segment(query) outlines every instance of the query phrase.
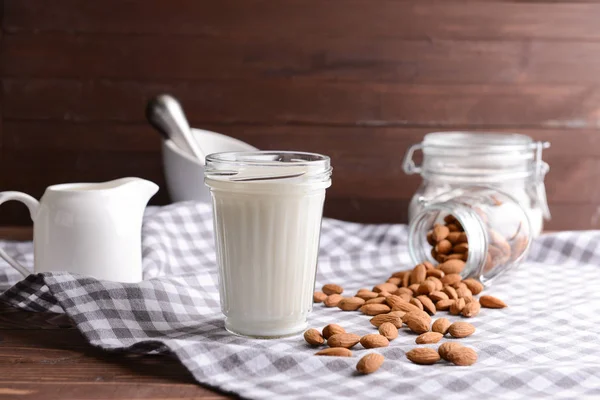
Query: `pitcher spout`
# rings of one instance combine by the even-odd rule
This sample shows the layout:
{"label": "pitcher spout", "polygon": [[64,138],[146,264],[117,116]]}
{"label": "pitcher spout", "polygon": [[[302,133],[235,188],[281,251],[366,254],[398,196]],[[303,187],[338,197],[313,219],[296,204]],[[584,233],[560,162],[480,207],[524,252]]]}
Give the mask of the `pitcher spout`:
{"label": "pitcher spout", "polygon": [[157,193],[159,186],[153,182],[145,179],[134,177],[128,177],[124,178],[121,178],[110,182],[112,187],[118,187],[122,190],[127,191],[128,196],[131,198],[137,198],[145,204],[149,201],[152,196]]}

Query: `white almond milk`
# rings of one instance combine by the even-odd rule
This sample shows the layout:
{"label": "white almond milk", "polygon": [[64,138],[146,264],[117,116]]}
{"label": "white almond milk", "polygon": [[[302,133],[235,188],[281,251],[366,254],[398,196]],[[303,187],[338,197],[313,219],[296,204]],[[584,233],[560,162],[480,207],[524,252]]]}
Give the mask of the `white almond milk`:
{"label": "white almond milk", "polygon": [[[297,158],[283,163],[284,167],[265,166],[259,161],[251,167],[246,166],[233,177],[211,174],[210,155],[205,182],[212,190],[215,236],[219,269],[219,284],[222,310],[226,317],[225,327],[233,333],[256,337],[277,337],[299,333],[307,328],[307,314],[312,310],[312,297],[314,289],[322,215],[326,188],[330,186],[329,159],[317,168],[301,165],[303,160]],[[250,177],[285,176],[303,174],[294,178],[236,181],[230,180]],[[226,169],[231,170],[235,163],[227,165]]]}

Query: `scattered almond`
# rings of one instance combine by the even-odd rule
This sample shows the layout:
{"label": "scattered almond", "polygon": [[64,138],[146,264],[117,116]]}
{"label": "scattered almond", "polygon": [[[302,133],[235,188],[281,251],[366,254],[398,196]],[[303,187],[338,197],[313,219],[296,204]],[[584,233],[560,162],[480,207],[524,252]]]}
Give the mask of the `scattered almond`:
{"label": "scattered almond", "polygon": [[445,360],[449,361],[448,357],[448,353],[452,350],[463,347],[460,343],[456,342],[445,342],[439,346],[438,351],[439,355]]}
{"label": "scattered almond", "polygon": [[412,332],[419,334],[429,331],[431,320],[430,316],[426,313],[422,311],[415,311],[407,313],[404,317],[403,320]]}
{"label": "scattered almond", "polygon": [[444,318],[439,318],[433,322],[432,327],[432,331],[435,332],[445,335],[447,333],[451,323],[448,319]]}
{"label": "scattered almond", "polygon": [[359,342],[361,338],[359,335],[351,333],[338,333],[340,334],[335,334],[329,337],[326,344],[330,347],[336,347],[351,348]]}
{"label": "scattered almond", "polygon": [[389,340],[384,336],[380,334],[368,334],[360,338],[360,342],[363,347],[368,348],[374,348],[385,347],[389,346]]}
{"label": "scattered almond", "polygon": [[472,349],[467,347],[461,346],[462,347],[452,348],[447,354],[447,360],[458,366],[469,366],[475,363],[478,357],[476,352]]}
{"label": "scattered almond", "polygon": [[455,273],[451,273],[453,274],[446,274],[441,280],[444,285],[452,285],[461,281],[461,279],[462,279],[460,275]]}
{"label": "scattered almond", "polygon": [[380,354],[376,353],[369,353],[361,358],[358,362],[356,366],[357,371],[362,374],[368,374],[372,373],[376,371],[380,368],[384,361],[384,356]]}
{"label": "scattered almond", "polygon": [[375,327],[379,327],[385,323],[389,323],[393,325],[397,328],[401,328],[402,326],[402,320],[401,316],[395,315],[390,314],[392,313],[389,313],[385,314],[380,314],[376,316],[375,316],[370,320],[371,324],[375,326]]}
{"label": "scattered almond", "polygon": [[335,294],[339,294],[343,293],[343,288],[340,286],[336,284],[327,284],[322,287],[322,290],[325,294],[330,295]]}
{"label": "scattered almond", "polygon": [[370,291],[360,291],[354,296],[361,298],[366,301],[373,299],[378,297],[378,293]]}
{"label": "scattered almond", "polygon": [[479,302],[475,301],[472,301],[467,304],[466,303],[464,308],[463,308],[461,312],[462,316],[470,318],[475,316],[479,314],[480,310],[480,306]]}
{"label": "scattered almond", "polygon": [[425,279],[434,282],[435,286],[435,290],[433,291],[440,291],[442,290],[444,285],[443,286],[442,280],[436,277],[431,276]]}
{"label": "scattered almond", "polygon": [[336,334],[346,333],[345,329],[339,325],[337,324],[329,324],[323,328],[322,334],[325,339],[329,339],[332,336]]}
{"label": "scattered almond", "polygon": [[449,299],[447,300],[441,300],[436,303],[436,310],[443,311],[449,310],[453,303],[454,305],[455,300]]}
{"label": "scattered almond", "polygon": [[434,364],[440,360],[440,356],[436,350],[430,348],[424,347],[415,348],[407,352],[406,355],[409,360],[414,363],[424,365],[430,365]]}
{"label": "scattered almond", "polygon": [[324,343],[324,339],[320,332],[314,328],[310,328],[312,329],[308,329],[304,334],[304,337],[305,341],[311,345],[320,345]]}
{"label": "scattered almond", "polygon": [[420,284],[421,283],[416,283],[414,284],[410,284],[412,285],[408,286],[408,290],[409,288],[414,295],[417,291]]}
{"label": "scattered almond", "polygon": [[336,348],[328,348],[318,351],[320,352],[315,353],[315,355],[326,356],[334,356],[347,357],[351,357],[353,352],[346,348],[338,347],[334,347]]}
{"label": "scattered almond", "polygon": [[425,265],[421,264],[416,265],[410,275],[410,281],[411,285],[415,284],[419,284],[423,282],[424,281],[426,277],[426,273],[427,269],[426,269]]}
{"label": "scattered almond", "polygon": [[484,287],[482,283],[475,279],[471,278],[461,281],[466,284],[468,288],[472,293],[473,295],[477,295],[483,291]]}
{"label": "scattered almond", "polygon": [[421,310],[416,306],[412,304],[398,296],[393,295],[386,298],[386,303],[390,306],[392,311],[403,311],[406,312],[417,311]]}
{"label": "scattered almond", "polygon": [[373,316],[390,312],[391,310],[389,306],[385,304],[366,304],[361,307],[360,306],[360,311],[364,314],[368,315]]}
{"label": "scattered almond", "polygon": [[484,295],[479,298],[480,305],[483,307],[488,308],[503,308],[508,306],[501,300],[495,297],[487,295]]}
{"label": "scattered almond", "polygon": [[446,254],[450,253],[453,248],[453,246],[451,242],[445,239],[439,242],[435,245],[435,249],[438,254],[442,254],[446,255]]}
{"label": "scattered almond", "polygon": [[443,334],[442,334],[438,332],[425,332],[417,337],[416,339],[416,343],[419,344],[431,344],[439,342],[443,337]]}
{"label": "scattered almond", "polygon": [[377,293],[384,292],[391,292],[389,293],[396,291],[398,288],[398,286],[392,283],[388,282],[374,286],[372,291]]}
{"label": "scattered almond", "polygon": [[456,253],[464,253],[468,252],[468,244],[467,242],[463,242],[463,243],[456,244],[452,249],[453,252]]}
{"label": "scattered almond", "polygon": [[361,306],[365,304],[365,300],[361,298],[357,297],[350,297],[348,298],[343,298],[338,304],[338,308],[339,308],[344,311],[354,311],[358,310]]}
{"label": "scattered almond", "polygon": [[327,297],[324,301],[324,305],[327,307],[336,307],[343,298],[340,294],[334,294],[327,296]]}
{"label": "scattered almond", "polygon": [[460,287],[456,289],[457,294],[459,298],[463,298],[472,297],[472,293],[471,292],[465,285],[464,287]]}
{"label": "scattered almond", "polygon": [[474,326],[466,322],[455,322],[449,326],[448,333],[456,338],[462,338],[467,337],[474,333],[476,329]]}
{"label": "scattered almond", "polygon": [[417,298],[413,298],[411,299],[410,300],[410,304],[414,305],[415,306],[420,310],[422,311],[423,310],[423,306],[421,302]]}
{"label": "scattered almond", "polygon": [[430,280],[426,280],[420,284],[418,289],[417,290],[417,294],[420,295],[428,295],[436,290],[436,285],[434,281]]}
{"label": "scattered almond", "polygon": [[399,278],[395,277],[391,277],[387,280],[387,284],[388,283],[394,284],[397,288],[401,283],[403,281]]}
{"label": "scattered almond", "polygon": [[447,294],[441,291],[436,291],[430,294],[429,293],[429,298],[436,303],[441,300],[448,300],[449,298]]}
{"label": "scattered almond", "polygon": [[445,226],[440,224],[435,224],[433,230],[433,239],[437,242],[439,242],[446,238],[450,232],[448,228],[448,227]]}
{"label": "scattered almond", "polygon": [[393,323],[389,322],[383,322],[379,327],[379,333],[390,341],[398,337],[398,329]]}
{"label": "scattered almond", "polygon": [[328,296],[324,293],[320,291],[315,291],[313,294],[313,302],[316,303],[320,303],[324,301],[327,297]]}
{"label": "scattered almond", "polygon": [[365,304],[382,304],[386,303],[386,298],[384,297],[375,297],[377,298],[373,298],[366,301]]}
{"label": "scattered almond", "polygon": [[430,269],[432,270],[427,270],[426,275],[427,273],[427,277],[436,277],[439,279],[443,278],[444,274],[445,276],[444,272],[438,269]]}
{"label": "scattered almond", "polygon": [[458,296],[456,291],[453,287],[449,286],[445,286],[443,289],[443,292],[447,294],[449,298],[450,299],[454,299],[454,300],[458,299]]}
{"label": "scattered almond", "polygon": [[462,310],[465,306],[465,301],[463,298],[459,298],[459,299],[454,301],[454,302],[450,307],[448,312],[452,315],[459,315],[462,311]]}
{"label": "scattered almond", "polygon": [[423,295],[421,296],[417,296],[417,298],[421,303],[423,307],[424,311],[425,311],[432,315],[436,313],[436,307],[429,297]]}
{"label": "scattered almond", "polygon": [[399,296],[402,294],[406,294],[412,296],[413,294],[413,292],[409,289],[406,287],[400,287],[402,288],[398,288],[393,294]]}

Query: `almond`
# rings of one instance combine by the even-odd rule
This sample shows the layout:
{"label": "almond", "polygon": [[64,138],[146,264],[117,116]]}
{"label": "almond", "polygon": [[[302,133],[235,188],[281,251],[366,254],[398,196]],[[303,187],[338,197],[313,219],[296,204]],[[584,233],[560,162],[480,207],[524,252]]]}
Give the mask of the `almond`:
{"label": "almond", "polygon": [[429,293],[429,297],[432,301],[437,302],[441,300],[448,300],[449,298],[447,294],[441,291],[436,291],[430,294]]}
{"label": "almond", "polygon": [[384,361],[384,356],[380,354],[374,353],[369,353],[361,358],[358,362],[356,366],[357,371],[362,374],[368,374],[372,373],[376,371],[380,368]]}
{"label": "almond", "polygon": [[444,272],[445,275],[460,274],[465,267],[466,263],[462,260],[452,259],[453,260],[448,260],[439,266],[439,269]]}
{"label": "almond", "polygon": [[411,273],[410,277],[410,281],[411,285],[415,284],[419,284],[423,282],[425,280],[426,276],[426,267],[422,264],[417,264],[419,265],[415,266]]}
{"label": "almond", "polygon": [[340,286],[336,284],[327,284],[322,287],[322,290],[325,294],[330,295],[335,294],[339,294],[343,293],[343,288]]}
{"label": "almond", "polygon": [[390,293],[395,291],[398,289],[397,285],[387,282],[374,286],[372,291],[377,293],[384,292],[390,292]]}
{"label": "almond", "polygon": [[409,289],[406,287],[402,287],[398,289],[392,294],[399,296],[402,294],[407,294],[411,296],[413,295],[413,292]]}
{"label": "almond", "polygon": [[430,270],[435,268],[433,264],[432,263],[428,261],[425,261],[421,263],[426,267],[426,270]]}
{"label": "almond", "polygon": [[351,357],[352,353],[349,349],[340,347],[335,347],[337,348],[327,348],[315,353],[315,355],[328,356],[330,356]]}
{"label": "almond", "polygon": [[479,298],[480,305],[483,307],[488,308],[503,308],[508,306],[501,300],[495,297],[487,295],[484,295]]}
{"label": "almond", "polygon": [[432,326],[432,331],[435,332],[445,335],[447,333],[451,323],[448,319],[444,318],[437,318],[439,319],[435,320]]}
{"label": "almond", "polygon": [[327,296],[327,297],[324,301],[324,305],[327,307],[334,307],[338,305],[339,303],[343,298],[340,294],[334,294]]}
{"label": "almond", "polygon": [[398,296],[393,295],[386,298],[386,303],[390,306],[392,311],[405,311],[403,312],[419,311],[420,309],[416,306],[410,303]]}
{"label": "almond", "polygon": [[327,339],[336,334],[346,333],[345,329],[339,325],[337,324],[328,324],[328,325],[324,327],[322,333],[324,338]]}
{"label": "almond", "polygon": [[468,252],[468,244],[467,242],[463,242],[463,243],[456,244],[452,249],[453,253],[464,253]]}
{"label": "almond", "polygon": [[439,355],[445,360],[449,361],[448,357],[448,353],[452,350],[463,347],[460,343],[456,342],[446,342],[439,346],[438,351]]}
{"label": "almond", "polygon": [[430,245],[435,246],[437,242],[433,239],[433,230],[432,230],[428,232],[426,236],[427,240],[427,241]]}
{"label": "almond", "polygon": [[433,229],[433,233],[432,237],[436,242],[440,242],[441,241],[447,237],[450,231],[449,231],[448,227],[445,226],[440,224],[435,224]]}
{"label": "almond", "polygon": [[460,289],[458,288],[468,289],[468,287],[461,281],[454,283],[451,286],[456,290]]}
{"label": "almond", "polygon": [[399,295],[401,296],[400,297],[407,302],[410,303],[410,302],[413,297],[414,296],[404,293],[403,293]]}
{"label": "almond", "polygon": [[313,294],[313,302],[316,303],[320,303],[324,301],[327,297],[327,295],[320,291],[315,291]]}
{"label": "almond", "polygon": [[379,333],[383,336],[390,341],[398,337],[398,329],[393,323],[389,322],[385,322],[379,326]]}
{"label": "almond", "polygon": [[436,252],[439,254],[443,254],[445,255],[450,253],[453,247],[452,243],[445,239],[439,242],[435,247]]}
{"label": "almond", "polygon": [[459,298],[458,300],[454,300],[456,301],[451,305],[449,309],[449,313],[452,315],[459,315],[462,311],[462,310],[465,306],[465,302],[463,298]]}
{"label": "almond", "polygon": [[388,315],[392,315],[397,316],[401,318],[403,318],[406,313],[405,311],[395,310],[390,312],[389,311]]}
{"label": "almond", "polygon": [[430,276],[425,279],[434,282],[435,286],[435,291],[440,291],[442,290],[444,285],[443,285],[442,281],[438,278],[433,276]]}
{"label": "almond", "polygon": [[[446,274],[441,280],[444,285],[452,285],[461,281],[462,279],[460,275],[455,273],[451,274]],[[453,261],[458,261],[456,260],[450,260]]]}
{"label": "almond", "polygon": [[447,299],[449,300],[441,300],[436,303],[436,310],[443,311],[449,310],[453,303],[454,305],[455,300],[451,299]]}
{"label": "almond", "polygon": [[468,240],[467,236],[465,232],[460,232],[459,237],[458,235],[457,243],[468,242]]}
{"label": "almond", "polygon": [[421,310],[421,311],[424,310],[422,303],[417,298],[414,298],[410,299],[410,304],[414,305],[415,306]]}
{"label": "almond", "polygon": [[312,329],[308,329],[304,334],[304,337],[305,341],[311,345],[320,345],[324,343],[324,339],[320,332],[314,328],[310,328]]}
{"label": "almond", "polygon": [[440,356],[436,350],[430,348],[424,347],[419,348],[415,348],[407,352],[406,355],[409,360],[414,363],[424,365],[430,365],[434,364],[440,360]]}
{"label": "almond", "polygon": [[476,328],[472,325],[466,322],[455,322],[451,324],[448,330],[449,334],[456,338],[463,338],[469,336],[475,332]]}
{"label": "almond", "polygon": [[429,331],[431,320],[430,316],[426,313],[422,311],[415,311],[407,313],[404,317],[403,320],[412,332],[419,334]]}
{"label": "almond", "polygon": [[363,347],[368,348],[374,348],[385,347],[389,346],[389,341],[386,337],[379,334],[368,334],[360,338],[360,342]]}
{"label": "almond", "polygon": [[479,302],[475,301],[473,301],[465,305],[461,312],[462,316],[467,317],[473,317],[479,314],[480,310],[480,306]]}
{"label": "almond", "polygon": [[455,222],[453,223],[447,224],[447,226],[450,232],[461,232],[461,228],[462,229],[458,223],[459,222]]}
{"label": "almond", "polygon": [[461,281],[466,284],[468,288],[472,293],[473,295],[477,295],[483,291],[484,287],[482,283],[475,279],[471,278]]}
{"label": "almond", "polygon": [[472,297],[472,293],[471,292],[465,285],[464,287],[460,287],[456,289],[457,294],[459,298],[463,298]]}
{"label": "almond", "polygon": [[351,348],[357,344],[361,338],[359,335],[351,333],[338,333],[340,334],[335,334],[329,337],[326,344],[330,347],[336,347]]}
{"label": "almond", "polygon": [[398,287],[401,283],[402,282],[400,278],[394,277],[390,277],[387,281],[386,283],[390,283],[396,285]]}
{"label": "almond", "polygon": [[451,231],[446,238],[452,245],[459,243],[459,239],[461,234],[461,232],[455,231]]}
{"label": "almond", "polygon": [[450,224],[455,222],[456,220],[456,218],[451,214],[449,214],[444,217],[444,221],[446,224]]}
{"label": "almond", "polygon": [[419,283],[414,283],[416,284],[412,284],[408,286],[408,289],[410,289],[414,295],[417,292],[418,288],[420,285]]}
{"label": "almond", "polygon": [[378,297],[378,293],[370,291],[360,291],[354,296],[357,297],[361,298],[366,301],[367,301],[371,299],[376,298]]}
{"label": "almond", "polygon": [[338,308],[339,308],[344,311],[355,311],[365,304],[365,300],[361,298],[357,297],[348,297],[350,298],[345,298],[341,300],[338,304]]}
{"label": "almond", "polygon": [[386,303],[386,298],[384,297],[378,297],[376,298],[372,298],[374,299],[367,300],[365,304],[382,304]]}
{"label": "almond", "polygon": [[458,296],[455,289],[453,287],[449,286],[445,286],[443,289],[443,292],[447,294],[449,298],[450,299],[457,300],[458,298]]}
{"label": "almond", "polygon": [[425,332],[417,337],[416,339],[416,343],[419,344],[431,344],[439,342],[443,337],[442,333],[436,332]]}
{"label": "almond", "polygon": [[360,311],[364,314],[374,316],[376,315],[390,312],[391,310],[389,306],[385,304],[366,304],[361,307],[360,306]]}
{"label": "almond", "polygon": [[417,298],[421,303],[425,311],[432,315],[436,313],[436,308],[433,302],[426,296],[422,295],[423,296],[418,296]]}
{"label": "almond", "polygon": [[460,347],[451,349],[447,354],[447,360],[458,366],[468,366],[474,364],[477,360],[478,357],[476,352],[472,349],[467,347],[462,346]]}
{"label": "almond", "polygon": [[382,297],[385,298],[391,295],[391,293],[387,291],[383,291],[378,293],[378,297]]}
{"label": "almond", "polygon": [[468,253],[452,253],[454,254],[450,254],[446,257],[446,261],[455,259],[457,260],[461,260],[466,261],[467,257],[468,257]]}
{"label": "almond", "polygon": [[397,328],[401,328],[402,326],[402,317],[397,315],[393,315],[390,313],[386,314],[380,314],[374,317],[370,320],[371,324],[375,326],[375,327],[379,327],[385,323],[389,323],[393,325]]}
{"label": "almond", "polygon": [[[492,229],[488,229],[488,232],[491,243],[501,250],[503,254],[509,256],[511,252],[511,249],[509,244],[506,240],[501,234],[497,232]],[[435,230],[434,232],[434,237],[435,235]]]}
{"label": "almond", "polygon": [[474,297],[463,297],[463,298],[465,301],[465,305],[466,305],[472,302],[478,302],[478,300],[473,298]]}
{"label": "almond", "polygon": [[392,274],[392,277],[396,277],[401,279],[402,280],[405,274],[410,273],[410,271],[402,270],[403,271],[398,271]]}
{"label": "almond", "polygon": [[438,269],[433,269],[431,270],[427,270],[427,274],[426,272],[427,277],[436,277],[436,278],[440,279],[445,275],[444,272]]}
{"label": "almond", "polygon": [[433,292],[436,288],[436,283],[431,280],[426,280],[420,284],[418,289],[417,292],[418,295],[427,295]]}

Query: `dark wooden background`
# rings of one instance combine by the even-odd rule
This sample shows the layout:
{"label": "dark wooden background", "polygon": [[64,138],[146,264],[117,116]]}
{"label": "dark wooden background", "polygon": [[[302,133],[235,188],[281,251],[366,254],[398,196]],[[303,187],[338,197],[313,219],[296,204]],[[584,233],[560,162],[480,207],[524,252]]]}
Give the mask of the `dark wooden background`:
{"label": "dark wooden background", "polygon": [[[545,157],[552,167],[546,184],[554,218],[547,229],[579,229],[600,227],[600,3],[568,1],[282,0],[101,0],[3,0],[0,75],[2,81],[0,135],[1,139],[0,188],[25,191],[39,197],[46,186],[58,182],[104,180],[130,175],[152,179],[163,187],[151,204],[163,204],[169,201],[164,185],[158,135],[145,123],[143,109],[149,97],[167,91],[180,99],[193,125],[231,135],[265,149],[290,149],[321,152],[333,156],[334,184],[328,193],[326,215],[353,221],[405,222],[408,201],[419,184],[419,177],[406,177],[400,167],[405,149],[429,131],[460,129],[515,131],[553,142]],[[30,224],[24,206],[10,204],[2,207],[0,224]]]}

